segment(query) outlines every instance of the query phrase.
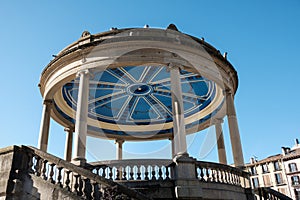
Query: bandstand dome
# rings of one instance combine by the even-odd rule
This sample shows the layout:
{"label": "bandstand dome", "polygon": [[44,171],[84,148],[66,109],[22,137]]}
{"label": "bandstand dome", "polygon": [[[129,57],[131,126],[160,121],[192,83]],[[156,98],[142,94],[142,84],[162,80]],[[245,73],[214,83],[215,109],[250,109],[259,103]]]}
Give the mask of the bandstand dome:
{"label": "bandstand dome", "polygon": [[237,74],[234,68],[220,52],[202,39],[196,38],[180,32],[173,25],[166,29],[142,28],[113,29],[109,31],[93,35],[86,31],[82,35],[80,39],[59,52],[43,71],[40,80],[40,90],[44,100],[50,100],[54,103],[50,114],[53,119],[65,127],[75,127],[76,119],[76,111],[78,107],[79,76],[77,76],[80,71],[88,72],[88,101],[87,134],[94,137],[103,137],[111,139],[121,138],[127,140],[149,140],[171,138],[173,130],[172,87],[170,77],[170,67],[177,65],[180,69],[180,81],[182,93],[184,123],[187,134],[194,133],[210,126],[214,117],[222,118],[226,115],[225,111],[225,89],[235,93],[237,88],[238,82]]}

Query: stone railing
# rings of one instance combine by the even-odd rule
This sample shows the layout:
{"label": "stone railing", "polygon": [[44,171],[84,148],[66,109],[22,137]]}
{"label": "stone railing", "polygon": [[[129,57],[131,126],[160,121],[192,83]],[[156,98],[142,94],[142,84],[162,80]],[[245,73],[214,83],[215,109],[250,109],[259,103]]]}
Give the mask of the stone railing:
{"label": "stone railing", "polygon": [[259,200],[292,200],[291,198],[285,195],[270,188],[264,187],[259,187],[261,188],[256,188],[254,191],[257,196],[258,194]]}
{"label": "stone railing", "polygon": [[147,180],[168,180],[172,179],[172,174],[173,174],[171,166],[173,160],[161,159],[134,159],[130,160],[119,160],[105,161],[90,163],[89,169],[94,173],[104,178],[119,181],[124,180],[124,181]]}
{"label": "stone railing", "polygon": [[26,167],[29,173],[41,178],[50,183],[57,185],[61,188],[74,194],[85,199],[150,199],[138,192],[123,185],[121,185],[113,181],[97,175],[88,170],[65,161],[59,158],[46,153],[39,150],[33,147],[22,146],[20,151],[25,152],[27,159],[27,165]]}
{"label": "stone railing", "polygon": [[200,181],[204,182],[221,183],[233,185],[240,186],[245,188],[250,187],[250,182],[249,174],[246,172],[238,168],[233,167],[216,163],[197,161],[196,164],[196,171],[197,177]]}

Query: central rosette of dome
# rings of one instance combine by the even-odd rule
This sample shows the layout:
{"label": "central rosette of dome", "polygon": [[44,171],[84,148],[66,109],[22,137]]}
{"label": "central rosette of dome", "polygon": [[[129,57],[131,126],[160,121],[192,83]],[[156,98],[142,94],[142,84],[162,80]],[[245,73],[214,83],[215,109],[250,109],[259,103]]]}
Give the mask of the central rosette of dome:
{"label": "central rosette of dome", "polygon": [[152,88],[151,86],[144,83],[136,83],[138,84],[133,84],[127,87],[127,92],[132,95],[141,96],[147,95],[148,94],[152,92]]}

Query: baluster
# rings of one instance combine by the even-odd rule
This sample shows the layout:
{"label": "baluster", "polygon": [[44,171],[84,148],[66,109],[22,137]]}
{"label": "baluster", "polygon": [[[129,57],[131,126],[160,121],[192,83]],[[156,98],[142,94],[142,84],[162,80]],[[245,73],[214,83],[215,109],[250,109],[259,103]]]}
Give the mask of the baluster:
{"label": "baluster", "polygon": [[100,167],[98,166],[94,169],[96,170],[96,174],[100,176]]}
{"label": "baluster", "polygon": [[54,174],[54,168],[55,164],[53,163],[51,163],[50,166],[49,180],[50,182],[54,184],[55,183],[54,176],[53,178]]}
{"label": "baluster", "polygon": [[204,176],[204,169],[200,166],[199,165],[200,173],[200,181],[205,181]]}
{"label": "baluster", "polygon": [[232,184],[232,176],[231,171],[232,170],[228,171],[228,178],[229,182],[227,183]]}
{"label": "baluster", "polygon": [[102,196],[102,193],[100,192],[100,188],[98,183],[97,182],[93,182],[92,187],[92,195],[93,199],[100,200]]}
{"label": "baluster", "polygon": [[123,171],[122,175],[123,173],[122,177],[122,180],[127,180],[127,178],[126,167],[122,167],[122,173]]}
{"label": "baluster", "polygon": [[39,156],[35,156],[36,162],[34,166],[35,175],[38,176],[42,175],[41,174],[41,169],[42,165],[41,158]]}
{"label": "baluster", "polygon": [[165,168],[166,170],[166,174],[165,172],[166,177],[165,180],[169,180],[170,179],[169,166],[166,166]]}
{"label": "baluster", "polygon": [[116,168],[116,176],[115,180],[120,180],[120,175],[119,168]]}
{"label": "baluster", "polygon": [[197,164],[196,166],[196,179],[200,180],[201,179],[200,175],[201,171],[199,166]]}
{"label": "baluster", "polygon": [[79,182],[78,193],[76,193],[80,196],[84,195],[83,194],[83,181],[81,175],[79,175],[79,180],[78,178]]}
{"label": "baluster", "polygon": [[215,182],[219,182],[219,170],[217,169],[215,169]]}
{"label": "baluster", "polygon": [[70,185],[69,187],[70,181],[70,176],[69,176],[71,172],[72,171],[66,171],[66,173],[65,171],[66,175],[65,186],[66,184],[65,188],[69,191],[71,190]]}
{"label": "baluster", "polygon": [[112,181],[113,177],[113,171],[112,167],[109,167],[109,179],[111,179]]}
{"label": "baluster", "polygon": [[79,192],[79,176],[81,175],[76,174],[78,175],[74,175],[75,178],[74,191],[77,195]]}
{"label": "baluster", "polygon": [[228,176],[228,171],[224,171],[225,173],[225,181],[228,185],[229,181]]}
{"label": "baluster", "polygon": [[206,170],[206,180],[207,182],[211,182],[211,180],[209,172],[209,168],[204,169]]}
{"label": "baluster", "polygon": [[232,184],[235,185],[235,175],[233,171],[232,174]]}
{"label": "baluster", "polygon": [[149,174],[150,170],[149,169],[150,167],[149,166],[145,166],[145,175],[144,180],[149,180]]}
{"label": "baluster", "polygon": [[238,185],[239,183],[238,175],[236,173],[235,175],[235,184]]}
{"label": "baluster", "polygon": [[233,183],[235,186],[236,182],[236,177],[234,173],[234,171],[232,175],[233,179]]}
{"label": "baluster", "polygon": [[158,180],[163,180],[162,173],[163,175],[162,171],[162,167],[164,166],[159,166],[161,167],[157,166],[159,167],[158,176],[159,174]]}
{"label": "baluster", "polygon": [[33,159],[35,156],[33,156],[33,154],[29,152],[28,152],[27,156],[28,154],[28,166],[25,167],[28,167],[28,172],[30,173],[34,173],[34,169],[33,168],[34,164]]}
{"label": "baluster", "polygon": [[141,176],[140,167],[142,166],[137,165],[137,180],[141,180]]}
{"label": "baluster", "polygon": [[43,161],[42,172],[42,178],[45,180],[47,180],[47,172],[46,174],[47,170],[47,162],[49,161],[45,160]]}
{"label": "baluster", "polygon": [[129,173],[130,177],[129,180],[134,180],[134,175],[133,170],[134,166],[130,166],[129,169]]}
{"label": "baluster", "polygon": [[236,176],[237,175],[233,174],[233,184],[236,185]]}
{"label": "baluster", "polygon": [[237,181],[239,186],[241,186],[241,176],[237,175]]}
{"label": "baluster", "polygon": [[58,167],[58,172],[57,179],[57,183],[62,189],[63,186],[61,180],[62,180],[62,176],[61,172],[63,168],[64,167]]}
{"label": "baluster", "polygon": [[102,166],[101,169],[102,167],[102,177],[106,178],[106,166]]}
{"label": "baluster", "polygon": [[224,179],[224,171],[220,169],[220,182],[224,183],[225,182]]}
{"label": "baluster", "polygon": [[83,192],[84,190],[84,195],[85,199],[89,199],[88,200],[92,199],[92,186],[90,182],[90,179],[86,178],[84,180],[84,188]]}
{"label": "baluster", "polygon": [[213,169],[210,169],[210,181],[213,182],[214,182],[214,173]]}
{"label": "baluster", "polygon": [[156,176],[154,175],[156,175],[155,166],[154,164],[152,167],[152,180],[156,180]]}

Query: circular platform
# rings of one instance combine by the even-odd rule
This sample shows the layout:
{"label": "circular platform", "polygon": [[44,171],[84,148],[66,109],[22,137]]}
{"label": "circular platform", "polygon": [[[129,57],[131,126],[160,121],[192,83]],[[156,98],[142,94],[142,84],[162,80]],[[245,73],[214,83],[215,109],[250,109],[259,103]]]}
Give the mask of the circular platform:
{"label": "circular platform", "polygon": [[88,122],[88,134],[95,137],[105,137],[113,139],[120,138],[131,140],[159,139],[172,137],[173,121],[172,112],[172,94],[169,68],[168,63],[174,63],[181,67],[180,74],[184,112],[184,116],[187,133],[193,133],[212,125],[211,120],[216,114],[221,115],[224,102],[223,90],[229,88],[235,91],[237,87],[237,77],[234,69],[227,60],[222,57],[218,51],[205,42],[173,30],[147,29],[124,29],[93,35],[86,33],[80,40],[61,51],[58,55],[47,67],[42,74],[40,85],[44,99],[52,99],[54,103],[53,110],[51,114],[52,118],[64,126],[74,126],[77,104],[79,80],[76,76],[77,71],[89,69],[90,76],[89,85]]}

